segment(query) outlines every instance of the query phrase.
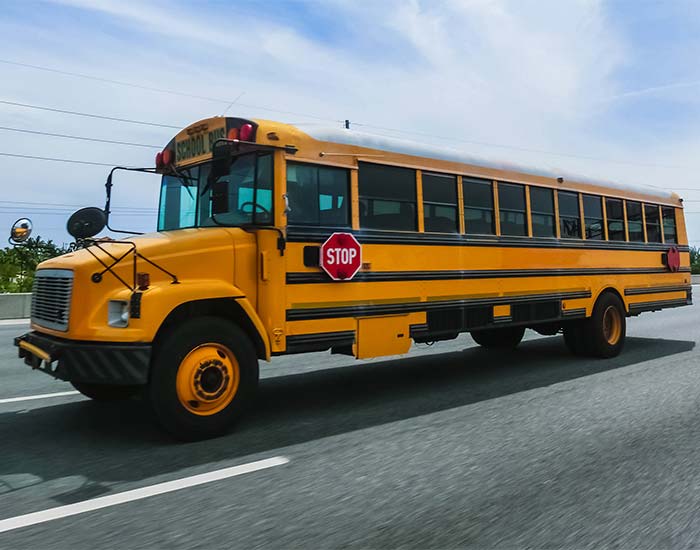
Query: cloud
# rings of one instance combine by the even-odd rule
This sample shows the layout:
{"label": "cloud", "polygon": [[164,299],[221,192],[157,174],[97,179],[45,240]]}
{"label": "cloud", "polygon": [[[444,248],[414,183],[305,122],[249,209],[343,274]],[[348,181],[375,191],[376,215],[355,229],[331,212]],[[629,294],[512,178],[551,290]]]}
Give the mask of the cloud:
{"label": "cloud", "polygon": [[[229,113],[296,123],[336,125],[342,120],[416,132],[414,139],[465,149],[470,153],[634,183],[669,185],[688,177],[684,166],[693,165],[693,147],[700,136],[659,135],[628,109],[626,101],[608,101],[651,86],[622,78],[626,68],[643,63],[636,44],[602,1],[541,2],[532,0],[415,0],[294,2],[255,9],[229,3],[139,2],[128,0],[63,0],[42,4],[42,10],[12,10],[0,23],[7,47],[2,57],[213,98],[221,102],[164,94],[15,67],[0,66],[7,77],[2,96],[7,99],[179,125],[222,112],[229,101],[245,93]],[[25,200],[78,203],[100,203],[105,169],[0,159],[5,171],[13,174]],[[115,124],[0,106],[0,124],[165,145],[175,131]],[[0,132],[0,151],[23,153],[48,150],[51,155],[127,164],[152,163],[150,151],[15,135]],[[157,205],[157,186],[147,195],[131,193],[122,200],[136,206]],[[548,155],[535,150],[562,152],[587,158]],[[64,220],[55,215],[49,227],[61,226]],[[154,220],[135,219],[140,230]],[[451,136],[465,141],[453,143],[438,136]],[[675,166],[650,169],[647,164]],[[597,160],[631,161],[626,164]]]}

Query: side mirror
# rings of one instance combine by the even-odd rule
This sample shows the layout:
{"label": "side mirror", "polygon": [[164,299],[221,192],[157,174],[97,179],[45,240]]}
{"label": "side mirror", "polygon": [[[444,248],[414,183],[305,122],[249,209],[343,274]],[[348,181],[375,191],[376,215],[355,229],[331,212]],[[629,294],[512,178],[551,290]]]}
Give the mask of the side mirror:
{"label": "side mirror", "polygon": [[30,219],[26,218],[21,218],[14,223],[11,229],[10,238],[10,242],[13,244],[19,244],[23,243],[28,240],[31,234],[32,230],[32,223]]}
{"label": "side mirror", "polygon": [[225,142],[220,142],[214,146],[212,152],[212,164],[210,173],[208,177],[209,181],[213,183],[218,179],[229,174],[231,167],[236,144]]}
{"label": "side mirror", "polygon": [[228,182],[226,181],[214,183],[211,187],[211,211],[213,215],[227,213],[229,212],[229,203]]}
{"label": "side mirror", "polygon": [[79,210],[72,214],[67,223],[67,232],[77,240],[93,237],[103,230],[107,223],[107,219],[104,210],[96,207],[87,207]]}

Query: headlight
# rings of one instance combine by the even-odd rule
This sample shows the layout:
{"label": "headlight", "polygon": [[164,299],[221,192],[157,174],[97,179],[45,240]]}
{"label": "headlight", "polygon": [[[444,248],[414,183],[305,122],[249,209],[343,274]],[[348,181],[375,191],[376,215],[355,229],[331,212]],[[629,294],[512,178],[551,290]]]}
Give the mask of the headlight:
{"label": "headlight", "polygon": [[121,300],[110,300],[108,306],[108,323],[110,326],[122,328],[128,326],[129,320],[129,302]]}

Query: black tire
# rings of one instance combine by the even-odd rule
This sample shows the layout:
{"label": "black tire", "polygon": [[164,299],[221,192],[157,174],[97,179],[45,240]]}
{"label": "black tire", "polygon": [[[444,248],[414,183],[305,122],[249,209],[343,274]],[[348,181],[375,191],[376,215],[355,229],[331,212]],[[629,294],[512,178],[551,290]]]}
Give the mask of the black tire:
{"label": "black tire", "polygon": [[583,329],[583,325],[581,321],[570,321],[563,325],[563,335],[564,341],[567,347],[572,354],[578,356],[586,356],[585,350]]}
{"label": "black tire", "polygon": [[[583,329],[582,336],[585,353],[590,356],[601,358],[609,358],[617,356],[623,350],[626,333],[626,312],[622,302],[618,296],[610,292],[605,292],[597,300],[591,316],[583,321]],[[611,324],[617,327],[611,329]]]}
{"label": "black tire", "polygon": [[488,349],[499,349],[510,350],[515,349],[522,339],[524,335],[525,327],[507,327],[495,329],[472,330],[470,334],[477,344]]}
{"label": "black tire", "polygon": [[71,382],[72,386],[83,395],[95,401],[113,401],[126,400],[138,394],[141,386],[108,385],[106,384],[94,384],[78,382]]}
{"label": "black tire", "polygon": [[[258,360],[253,344],[245,333],[232,322],[214,317],[201,317],[187,322],[177,327],[159,343],[153,359],[147,395],[156,416],[162,426],[176,438],[189,441],[210,438],[226,433],[240,417],[253,398],[258,382]],[[237,386],[229,402],[224,402],[221,410],[198,414],[193,411],[201,406],[210,406],[211,402],[203,398],[201,401],[184,399],[184,393],[178,385],[178,372],[182,368],[181,378],[188,379],[187,373],[191,370],[192,354],[203,348],[210,349],[211,345],[218,346],[233,354],[237,367]],[[192,377],[194,387],[202,391],[207,370],[218,371],[216,366],[207,366],[216,362],[217,356],[213,359],[202,361],[196,369],[199,374]],[[229,378],[219,376],[219,387],[228,391],[227,383],[233,385],[234,374]],[[216,387],[211,392],[220,392]]]}

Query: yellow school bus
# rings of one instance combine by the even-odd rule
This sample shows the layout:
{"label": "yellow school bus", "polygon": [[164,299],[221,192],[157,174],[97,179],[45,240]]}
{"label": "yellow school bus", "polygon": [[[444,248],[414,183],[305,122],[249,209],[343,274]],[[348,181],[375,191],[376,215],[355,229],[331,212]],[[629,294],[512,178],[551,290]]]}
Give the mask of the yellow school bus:
{"label": "yellow school bus", "polygon": [[466,332],[486,348],[516,348],[527,327],[547,336],[561,332],[573,354],[611,358],[623,349],[627,316],[691,304],[689,252],[681,198],[673,193],[653,188],[624,186],[470,158],[457,153],[338,129],[304,131],[294,126],[262,120],[217,117],[200,121],[179,132],[156,157],[155,171],[162,176],[157,232],[114,240],[93,238],[109,218],[110,174],[106,209],[73,215],[68,227],[78,240],[75,251],[40,264],[36,273],[30,332],[16,339],[20,355],[28,365],[69,382],[93,399],[117,399],[142,390],[163,426],[182,439],[209,437],[226,431],[252,400],[258,380],[258,362],[278,355],[328,350],[362,359],[406,353],[412,344],[454,339]]}

